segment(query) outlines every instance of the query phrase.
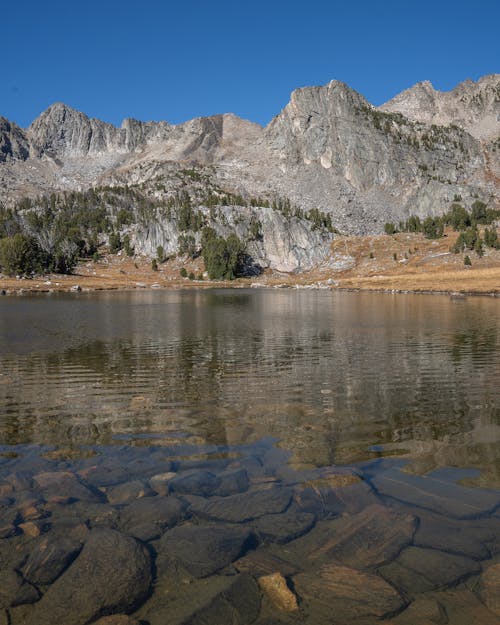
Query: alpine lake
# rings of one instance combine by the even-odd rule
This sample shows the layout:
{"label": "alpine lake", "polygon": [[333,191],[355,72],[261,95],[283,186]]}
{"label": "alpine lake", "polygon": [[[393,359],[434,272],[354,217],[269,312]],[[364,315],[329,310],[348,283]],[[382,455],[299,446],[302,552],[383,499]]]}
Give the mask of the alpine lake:
{"label": "alpine lake", "polygon": [[377,294],[293,289],[194,290],[47,294],[0,298],[0,625],[131,625],[135,623],[154,625],[370,625],[381,622],[396,625],[500,625],[500,302],[499,298]]}

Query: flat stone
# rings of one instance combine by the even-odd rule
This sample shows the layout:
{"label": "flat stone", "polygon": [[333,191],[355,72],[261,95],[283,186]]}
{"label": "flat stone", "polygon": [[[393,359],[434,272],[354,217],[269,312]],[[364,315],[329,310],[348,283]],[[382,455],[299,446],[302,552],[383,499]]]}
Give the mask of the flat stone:
{"label": "flat stone", "polygon": [[12,485],[14,491],[20,491],[31,490],[33,483],[33,481],[31,473],[24,471],[20,471],[11,473],[5,477],[5,481]]}
{"label": "flat stone", "polygon": [[318,625],[324,625],[337,622],[342,623],[372,625],[374,621],[378,620],[401,609],[405,604],[404,600],[394,588],[377,575],[330,563],[314,571],[295,575],[293,579],[294,588],[299,597],[307,602],[307,609],[311,621]]}
{"label": "flat stone", "polygon": [[139,621],[129,616],[121,614],[123,615],[116,615],[108,616],[101,618],[92,625],[140,625]]}
{"label": "flat stone", "polygon": [[413,602],[400,614],[389,621],[386,625],[445,625],[449,622],[444,608],[433,596],[424,596],[417,599]]}
{"label": "flat stone", "polygon": [[281,558],[277,555],[264,548],[260,548],[249,552],[244,556],[233,563],[234,568],[240,572],[245,572],[257,577],[268,575],[278,572],[284,576],[288,577],[302,571],[298,566]]}
{"label": "flat stone", "polygon": [[303,561],[328,562],[334,560],[348,566],[359,569],[374,568],[395,558],[403,548],[411,543],[416,527],[416,518],[411,515],[397,512],[379,505],[372,505],[362,512],[354,515],[346,515],[331,521],[321,521],[307,535],[292,542],[287,545],[287,556],[297,563]]}
{"label": "flat stone", "polygon": [[114,486],[122,483],[126,481],[130,478],[129,472],[125,466],[117,465],[111,467],[102,465],[95,465],[82,470],[78,474],[78,476],[90,485],[97,488]]}
{"label": "flat stone", "polygon": [[308,532],[314,525],[316,518],[314,514],[289,509],[281,514],[265,515],[252,522],[252,528],[261,540],[273,542],[284,543],[294,539]]}
{"label": "flat stone", "polygon": [[391,469],[375,476],[372,480],[372,484],[379,493],[407,503],[413,506],[424,508],[443,515],[462,519],[473,518],[494,510],[500,503],[500,492],[477,488],[467,488],[446,480],[433,478],[432,474],[428,476],[419,476],[406,473],[397,469]]}
{"label": "flat stone", "polygon": [[407,548],[391,563],[380,568],[379,573],[388,581],[411,597],[419,593],[453,585],[473,574],[477,574],[481,568],[478,562],[465,557],[431,549],[426,549],[412,546]]}
{"label": "flat stone", "polygon": [[0,609],[8,608],[23,604],[27,604],[36,602],[40,596],[37,590],[29,584],[25,583],[20,575],[13,570],[5,569],[0,572]]}
{"label": "flat stone", "polygon": [[192,617],[185,621],[186,625],[219,625],[226,624],[249,625],[255,621],[259,614],[261,602],[259,587],[253,578],[247,575],[239,575],[234,580],[228,589],[219,594],[212,602],[211,604],[194,614]]}
{"label": "flat stone", "polygon": [[310,558],[314,559],[327,557],[336,559],[346,565],[361,569],[366,568],[373,568],[391,560],[406,546],[412,542],[417,523],[417,519],[413,515],[399,513],[379,505],[372,505],[360,513],[353,515],[346,515],[329,523],[329,527],[331,534],[329,539],[311,552]]}
{"label": "flat stone", "polygon": [[79,541],[70,539],[56,534],[55,537],[52,533],[32,543],[29,557],[21,570],[24,578],[35,585],[45,585],[53,583],[78,555],[81,550],[82,546]]}
{"label": "flat stone", "polygon": [[287,612],[292,612],[298,610],[298,605],[296,596],[290,589],[287,584],[286,580],[281,573],[277,572],[268,575],[262,576],[257,580],[262,591],[268,598],[274,606],[280,610]]}
{"label": "flat stone", "polygon": [[148,541],[159,537],[166,529],[171,528],[178,524],[184,516],[186,505],[182,503],[179,499],[173,496],[162,497],[156,496],[137,500],[128,505],[121,511],[120,520],[120,527],[124,532],[134,536],[141,540]]}
{"label": "flat stone", "polygon": [[463,587],[455,589],[449,589],[444,592],[436,592],[433,595],[443,607],[446,613],[447,618],[446,625],[500,625],[500,617],[485,607],[483,603],[469,590]]}
{"label": "flat stone", "polygon": [[113,505],[117,505],[129,503],[140,498],[153,496],[155,493],[147,483],[141,480],[134,480],[109,488],[106,492],[106,496],[109,502]]}
{"label": "flat stone", "polygon": [[286,488],[273,487],[266,490],[254,491],[231,496],[218,498],[214,497],[209,500],[202,508],[198,510],[198,514],[207,518],[236,523],[247,521],[269,514],[278,514],[284,511],[290,503],[292,495],[291,490]]}
{"label": "flat stone", "polygon": [[169,483],[176,475],[176,473],[170,471],[158,474],[157,474],[150,478],[149,483],[151,487],[157,494],[161,496],[165,496],[169,494],[170,490]]}
{"label": "flat stone", "polygon": [[189,494],[207,497],[213,494],[219,485],[219,481],[215,474],[208,471],[202,471],[195,470],[184,473],[177,474],[169,483],[169,488],[171,492],[181,494]]}
{"label": "flat stone", "polygon": [[441,550],[480,560],[490,557],[490,546],[500,535],[500,523],[494,523],[489,519],[483,519],[469,521],[465,520],[455,520],[431,513],[423,512],[419,514],[419,524],[414,539],[414,544],[421,547]]}
{"label": "flat stone", "polygon": [[479,580],[479,595],[490,611],[500,617],[500,563],[491,566],[482,573]]}
{"label": "flat stone", "polygon": [[141,604],[148,594],[151,582],[151,564],[148,552],[134,539],[108,529],[99,529],[91,531],[82,551],[73,563],[49,588],[41,600],[34,605],[25,625],[52,625],[57,622],[66,625],[85,625],[107,613],[131,613]]}
{"label": "flat stone", "polygon": [[87,502],[102,502],[104,498],[102,494],[80,482],[76,475],[70,472],[62,471],[57,472],[46,472],[40,473],[34,476],[33,480],[35,484],[42,492],[44,497],[48,502],[61,503],[67,503],[79,500]]}
{"label": "flat stone", "polygon": [[213,495],[220,496],[228,496],[233,495],[247,491],[249,487],[249,480],[247,472],[245,469],[232,469],[234,470],[225,471],[217,475],[219,482],[217,488],[213,491]]}
{"label": "flat stone", "polygon": [[247,528],[212,526],[182,525],[166,532],[161,539],[158,546],[157,568],[160,574],[170,569],[173,562],[177,562],[194,577],[201,578],[212,574],[228,565],[243,554],[251,536],[251,532]]}

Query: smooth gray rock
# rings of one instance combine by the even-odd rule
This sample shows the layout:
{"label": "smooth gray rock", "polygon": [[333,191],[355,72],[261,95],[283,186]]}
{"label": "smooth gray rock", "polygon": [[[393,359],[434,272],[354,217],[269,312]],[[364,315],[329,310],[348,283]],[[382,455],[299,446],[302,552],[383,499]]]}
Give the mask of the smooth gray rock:
{"label": "smooth gray rock", "polygon": [[218,595],[208,606],[195,613],[192,617],[185,621],[185,625],[219,625],[223,624],[232,625],[249,625],[255,621],[259,614],[261,603],[260,590],[254,578],[248,575],[239,575],[235,579],[231,586]]}
{"label": "smooth gray rock", "polygon": [[494,510],[500,503],[500,493],[495,491],[476,488],[466,488],[450,482],[433,478],[432,475],[424,476],[413,475],[396,469],[392,469],[375,476],[372,481],[373,486],[381,494],[399,500],[416,507],[420,507],[443,515],[461,519],[473,518]]}
{"label": "smooth gray rock", "polygon": [[124,532],[132,535],[141,540],[149,541],[160,536],[167,528],[171,528],[179,523],[183,517],[187,506],[174,496],[161,497],[157,496],[140,499],[133,502],[127,506],[121,511],[120,520],[120,527]]}
{"label": "smooth gray rock", "polygon": [[91,531],[81,553],[65,573],[54,582],[30,613],[26,625],[52,625],[57,622],[66,625],[86,625],[103,615],[113,613],[130,613],[142,603],[148,594],[152,579],[149,553],[135,540],[112,530],[99,529]]}
{"label": "smooth gray rock", "polygon": [[22,576],[31,583],[37,585],[45,585],[53,583],[78,555],[82,548],[81,543],[74,539],[70,539],[60,535],[54,534],[52,531],[48,536],[43,536],[35,540],[30,546],[30,553],[27,560],[21,569]]}
{"label": "smooth gray rock", "polygon": [[470,576],[478,573],[481,569],[479,562],[462,556],[454,555],[441,551],[410,546],[407,548],[391,563],[380,568],[379,573],[389,582],[409,596],[452,585]]}
{"label": "smooth gray rock", "polygon": [[117,485],[108,489],[106,493],[106,496],[109,502],[113,505],[126,504],[140,498],[153,496],[154,492],[148,484],[141,480],[132,480],[132,481]]}
{"label": "smooth gray rock", "polygon": [[251,533],[249,529],[236,527],[222,526],[205,526],[185,525],[173,529],[165,533],[159,543],[158,548],[157,567],[160,575],[171,568],[173,564],[177,562],[192,575],[197,578],[206,577],[225,567],[243,554],[249,544]]}
{"label": "smooth gray rock", "polygon": [[284,511],[291,502],[292,494],[291,490],[287,488],[274,487],[269,489],[258,491],[248,492],[236,495],[220,498],[214,497],[210,498],[204,506],[197,508],[197,514],[206,518],[235,523],[239,523],[257,518],[267,514],[278,514]]}
{"label": "smooth gray rock", "polygon": [[218,487],[220,482],[216,475],[210,472],[202,470],[193,470],[188,472],[179,474],[170,480],[169,485],[170,492],[181,494],[204,496],[210,496]]}
{"label": "smooth gray rock", "polygon": [[265,515],[250,523],[256,534],[261,540],[270,542],[285,543],[298,537],[308,532],[314,525],[316,518],[314,514],[289,509],[281,514]]}
{"label": "smooth gray rock", "polygon": [[40,594],[33,586],[28,583],[24,582],[21,576],[13,570],[5,569],[0,572],[0,609],[5,608],[13,607],[18,605],[34,603],[39,599]]}

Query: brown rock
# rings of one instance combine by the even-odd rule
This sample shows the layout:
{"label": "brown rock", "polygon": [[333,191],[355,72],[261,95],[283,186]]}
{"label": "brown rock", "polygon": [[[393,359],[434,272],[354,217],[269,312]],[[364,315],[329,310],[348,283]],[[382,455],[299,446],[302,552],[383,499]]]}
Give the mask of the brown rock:
{"label": "brown rock", "polygon": [[296,611],[298,608],[297,600],[295,595],[289,588],[284,577],[278,571],[269,575],[262,576],[258,580],[259,585],[263,592],[278,609],[288,612]]}
{"label": "brown rock", "polygon": [[138,621],[130,616],[124,615],[113,615],[111,616],[107,616],[100,619],[92,625],[140,625]]}
{"label": "brown rock", "polygon": [[411,546],[405,549],[393,562],[380,568],[379,573],[388,581],[411,597],[420,592],[425,592],[454,584],[480,571],[480,566],[478,562],[471,559],[437,550],[420,548]]}
{"label": "brown rock", "polygon": [[500,617],[500,563],[491,566],[481,574],[479,585],[479,595],[490,611]]}
{"label": "brown rock", "polygon": [[33,480],[37,487],[42,490],[43,496],[47,502],[56,503],[68,503],[72,501],[79,500],[87,502],[100,502],[104,498],[97,492],[92,490],[78,480],[76,475],[70,472],[59,471],[57,472],[46,472],[40,473],[34,476]]}
{"label": "brown rock", "polygon": [[324,556],[336,558],[344,564],[360,569],[379,566],[395,557],[403,547],[411,543],[416,527],[416,518],[409,514],[402,514],[379,505],[373,505],[357,515],[345,516],[330,523],[331,538],[312,552],[311,557],[315,559]]}
{"label": "brown rock", "polygon": [[19,527],[26,536],[32,537],[36,537],[40,535],[41,531],[39,527],[36,523],[30,521],[28,522],[19,524]]}
{"label": "brown rock", "polygon": [[412,603],[399,615],[390,620],[386,625],[443,625],[448,622],[445,610],[442,606],[435,598],[425,596],[417,599]]}
{"label": "brown rock", "polygon": [[290,576],[298,573],[300,569],[295,565],[284,560],[266,550],[261,548],[250,552],[243,557],[235,561],[232,565],[240,572],[245,572],[255,576],[263,576],[278,572],[285,576]]}
{"label": "brown rock", "polygon": [[13,492],[13,486],[7,482],[3,482],[5,483],[0,483],[0,497],[4,497],[7,496]]}
{"label": "brown rock", "polygon": [[317,570],[296,575],[293,579],[295,590],[300,598],[308,602],[307,609],[313,623],[319,625],[329,625],[333,622],[369,625],[386,615],[401,609],[406,604],[397,591],[377,575],[329,563]]}

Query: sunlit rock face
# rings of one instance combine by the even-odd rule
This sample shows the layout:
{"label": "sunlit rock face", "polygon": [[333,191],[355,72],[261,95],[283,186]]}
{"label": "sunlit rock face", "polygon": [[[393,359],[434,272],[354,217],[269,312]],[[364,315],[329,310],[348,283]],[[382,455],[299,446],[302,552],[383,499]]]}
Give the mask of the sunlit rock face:
{"label": "sunlit rock face", "polygon": [[[322,87],[307,87],[293,91],[289,104],[264,128],[229,113],[194,119],[178,125],[125,119],[120,127],[94,119],[59,102],[50,106],[25,131],[4,119],[0,120],[0,177],[4,190],[4,201],[10,202],[22,196],[62,190],[79,190],[99,185],[143,185],[146,193],[159,195],[159,179],[166,189],[176,181],[176,167],[195,168],[202,180],[209,180],[223,190],[250,198],[288,197],[303,212],[316,208],[331,215],[334,226],[345,233],[379,233],[386,221],[398,222],[415,213],[421,217],[443,213],[458,194],[466,202],[478,198],[494,206],[500,181],[499,137],[500,75],[490,75],[476,82],[466,81],[448,93],[436,91],[429,82],[420,83],[377,108],[343,82],[333,81]],[[275,265],[288,266],[287,253],[275,248],[266,255],[283,257]],[[285,229],[279,234],[283,246],[289,232]],[[300,235],[292,232],[291,240]]]}

